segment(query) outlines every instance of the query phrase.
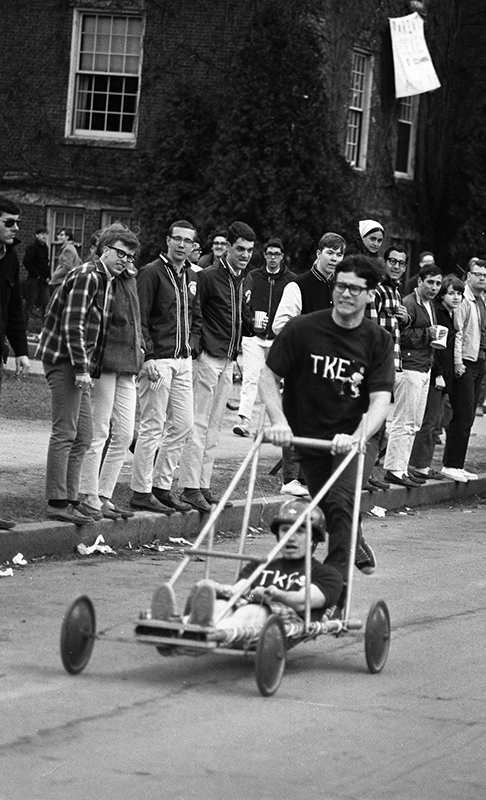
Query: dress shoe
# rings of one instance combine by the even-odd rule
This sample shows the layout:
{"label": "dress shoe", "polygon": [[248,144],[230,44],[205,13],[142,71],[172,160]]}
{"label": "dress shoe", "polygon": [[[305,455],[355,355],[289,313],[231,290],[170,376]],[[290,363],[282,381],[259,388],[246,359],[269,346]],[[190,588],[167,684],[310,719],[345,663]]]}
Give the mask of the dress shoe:
{"label": "dress shoe", "polygon": [[411,473],[409,470],[407,477],[419,485],[424,485],[426,482],[426,478],[419,475],[419,473]]}
{"label": "dress shoe", "polygon": [[0,519],[0,530],[9,530],[15,527],[16,523],[12,520],[10,520]]}
{"label": "dress shoe", "polygon": [[180,498],[182,502],[188,503],[193,508],[204,513],[210,513],[212,509],[211,506],[206,499],[199,488],[185,487]]}
{"label": "dress shoe", "polygon": [[423,472],[419,470],[409,466],[409,474],[414,480],[417,476],[427,481],[430,480],[443,480],[444,476],[440,473],[430,468],[427,472]]}
{"label": "dress shoe", "polygon": [[93,524],[94,520],[91,516],[85,515],[81,513],[71,504],[65,507],[59,508],[48,504],[46,514],[48,519],[72,523],[76,525]]}
{"label": "dress shoe", "polygon": [[122,519],[126,519],[133,518],[134,516],[134,512],[128,509],[123,509],[116,505],[117,504],[112,503],[114,512],[122,517]]}
{"label": "dress shoe", "polygon": [[379,491],[379,487],[378,487],[373,484],[368,480],[363,486],[363,489],[368,491],[371,492],[375,492]]}
{"label": "dress shoe", "polygon": [[164,505],[174,509],[175,511],[184,513],[192,510],[192,506],[189,504],[180,500],[179,499],[174,492],[156,487],[152,487],[152,494]]}
{"label": "dress shoe", "polygon": [[[203,488],[201,487],[200,491],[204,498],[210,504],[218,504],[222,498],[219,496],[214,494],[210,488]],[[229,508],[233,507],[232,501],[228,500],[225,503],[224,508]]]}
{"label": "dress shoe", "polygon": [[402,476],[396,476],[391,471],[387,471],[384,476],[385,480],[390,483],[408,488],[418,488],[419,484],[411,479],[408,475],[402,474]]}
{"label": "dress shoe", "polygon": [[370,484],[377,489],[382,490],[386,490],[390,488],[390,484],[384,481],[379,479],[372,476],[371,478],[370,476],[368,483]]}
{"label": "dress shoe", "polygon": [[[121,519],[121,513],[116,513],[114,506],[112,507],[108,504],[107,500],[102,500],[101,512],[102,512],[104,518],[113,520],[117,520]],[[135,514],[132,512],[128,512],[133,516]]]}
{"label": "dress shoe", "polygon": [[86,516],[90,516],[94,521],[101,521],[103,518],[103,514],[101,510],[99,510],[85,502],[81,502],[76,506],[76,510],[80,513]]}
{"label": "dress shoe", "polygon": [[169,515],[175,513],[175,510],[166,506],[162,503],[152,494],[133,494],[130,503],[131,508],[138,510],[147,511]]}

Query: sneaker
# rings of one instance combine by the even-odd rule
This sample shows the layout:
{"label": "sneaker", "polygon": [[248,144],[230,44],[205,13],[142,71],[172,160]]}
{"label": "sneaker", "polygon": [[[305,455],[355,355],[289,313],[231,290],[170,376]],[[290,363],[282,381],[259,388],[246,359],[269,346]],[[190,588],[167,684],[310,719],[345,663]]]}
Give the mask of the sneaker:
{"label": "sneaker", "polygon": [[175,594],[172,586],[166,583],[157,588],[152,596],[151,605],[151,615],[152,619],[169,621],[172,619],[179,619]]}
{"label": "sneaker", "polygon": [[295,479],[281,486],[280,494],[287,494],[298,497],[310,497],[308,489],[304,486],[296,479]]}
{"label": "sneaker", "polygon": [[236,435],[243,437],[249,437],[250,435],[250,431],[248,427],[243,423],[237,423],[233,428],[233,433]]}
{"label": "sneaker", "polygon": [[468,481],[473,480],[478,480],[478,476],[476,473],[472,473],[465,470],[466,469],[461,469],[460,472],[465,476]]}
{"label": "sneaker", "polygon": [[190,616],[189,614],[188,623],[205,627],[210,627],[213,623],[216,594],[213,584],[209,581],[202,580],[198,583],[196,590],[192,598]]}
{"label": "sneaker", "polygon": [[376,565],[376,559],[373,550],[366,542],[362,536],[357,547],[355,561],[355,565],[363,574],[370,575],[375,571]]}
{"label": "sneaker", "polygon": [[441,474],[457,482],[468,482],[468,479],[461,469],[452,468],[446,467],[442,467]]}

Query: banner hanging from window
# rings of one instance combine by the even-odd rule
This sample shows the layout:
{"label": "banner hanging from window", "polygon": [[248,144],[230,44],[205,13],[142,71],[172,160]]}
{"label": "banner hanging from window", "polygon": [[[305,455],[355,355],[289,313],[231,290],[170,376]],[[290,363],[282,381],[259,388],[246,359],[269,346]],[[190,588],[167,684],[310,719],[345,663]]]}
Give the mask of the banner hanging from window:
{"label": "banner hanging from window", "polygon": [[395,78],[395,89],[397,98],[412,96],[437,89],[441,85],[433,65],[424,36],[424,22],[421,16],[416,12],[400,18],[389,18],[391,33]]}

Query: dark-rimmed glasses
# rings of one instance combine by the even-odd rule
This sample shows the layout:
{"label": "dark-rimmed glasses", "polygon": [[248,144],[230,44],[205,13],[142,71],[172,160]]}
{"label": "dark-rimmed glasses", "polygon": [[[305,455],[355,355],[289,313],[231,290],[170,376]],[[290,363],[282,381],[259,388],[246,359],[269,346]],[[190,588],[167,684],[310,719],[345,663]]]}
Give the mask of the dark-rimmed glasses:
{"label": "dark-rimmed glasses", "polygon": [[117,254],[118,258],[122,259],[126,259],[129,263],[134,263],[135,261],[136,256],[134,254],[130,254],[125,251],[115,247],[107,245],[108,248],[114,250]]}
{"label": "dark-rimmed glasses", "polygon": [[405,267],[408,261],[404,260],[400,260],[392,257],[388,257],[387,261],[391,266],[395,266],[397,265],[400,267]]}
{"label": "dark-rimmed glasses", "polygon": [[352,297],[357,297],[363,292],[367,291],[368,288],[342,282],[335,282],[334,287],[338,294],[343,294],[347,289]]}

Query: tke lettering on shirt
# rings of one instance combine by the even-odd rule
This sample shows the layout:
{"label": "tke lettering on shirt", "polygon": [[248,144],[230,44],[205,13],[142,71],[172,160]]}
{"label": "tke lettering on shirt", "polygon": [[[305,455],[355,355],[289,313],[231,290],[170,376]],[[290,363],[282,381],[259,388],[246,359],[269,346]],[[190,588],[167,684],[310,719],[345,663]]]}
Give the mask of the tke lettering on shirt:
{"label": "tke lettering on shirt", "polygon": [[313,373],[331,381],[340,381],[342,384],[349,383],[351,397],[357,397],[360,395],[359,386],[363,379],[364,375],[364,368],[357,365],[355,361],[352,361],[338,357],[323,356],[315,354],[310,354],[313,364]]}
{"label": "tke lettering on shirt", "polygon": [[305,584],[305,575],[301,575],[297,572],[293,573],[283,573],[279,569],[274,570],[264,570],[261,575],[260,586],[270,585],[266,583],[268,578],[271,578],[271,585],[276,586],[282,590],[287,591],[291,590],[292,587],[298,586],[303,587]]}

